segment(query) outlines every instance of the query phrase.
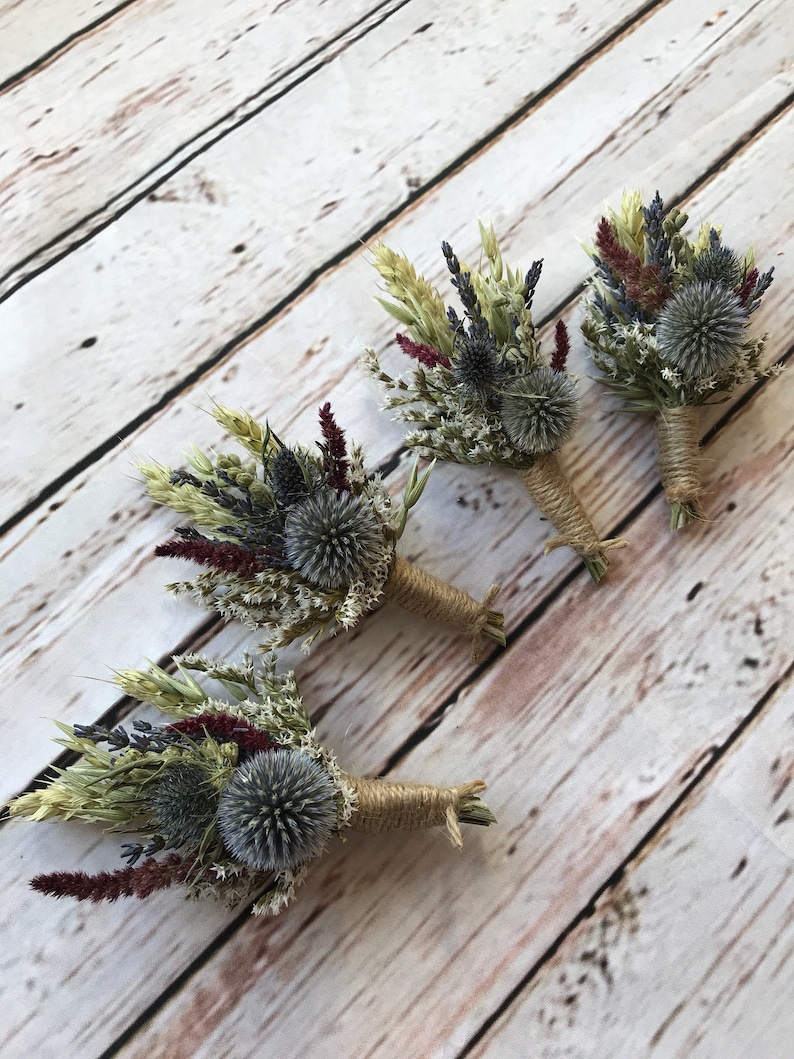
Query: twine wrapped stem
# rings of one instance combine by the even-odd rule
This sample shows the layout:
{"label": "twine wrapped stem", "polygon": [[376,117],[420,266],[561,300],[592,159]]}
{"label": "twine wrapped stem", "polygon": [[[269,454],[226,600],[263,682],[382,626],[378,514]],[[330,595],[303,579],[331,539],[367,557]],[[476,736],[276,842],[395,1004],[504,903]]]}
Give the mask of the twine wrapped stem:
{"label": "twine wrapped stem", "polygon": [[479,779],[459,786],[447,787],[406,782],[393,782],[377,779],[346,777],[357,793],[357,809],[349,824],[353,830],[370,833],[379,833],[396,830],[421,830],[444,824],[451,843],[458,848],[463,847],[459,823],[463,822],[485,826],[495,822],[493,814],[477,795],[486,789],[486,783]]}
{"label": "twine wrapped stem", "polygon": [[673,531],[702,518],[699,448],[698,411],[696,407],[684,405],[679,407],[661,409],[657,415],[656,424],[658,448],[658,463],[660,475],[667,499],[671,506],[670,527]]}
{"label": "twine wrapped stem", "polygon": [[543,516],[557,529],[560,535],[546,542],[545,547],[546,554],[562,546],[569,546],[580,556],[594,581],[599,582],[609,566],[605,553],[610,550],[625,547],[627,543],[622,537],[601,541],[583,507],[559,465],[556,454],[552,452],[536,456],[530,466],[518,472],[526,489]]}
{"label": "twine wrapped stem", "polygon": [[501,612],[490,609],[490,605],[500,586],[492,585],[482,602],[478,602],[466,592],[439,579],[395,553],[389,577],[384,587],[384,594],[386,599],[409,611],[454,628],[472,639],[472,662],[479,661],[483,636],[501,645],[505,646],[504,618]]}

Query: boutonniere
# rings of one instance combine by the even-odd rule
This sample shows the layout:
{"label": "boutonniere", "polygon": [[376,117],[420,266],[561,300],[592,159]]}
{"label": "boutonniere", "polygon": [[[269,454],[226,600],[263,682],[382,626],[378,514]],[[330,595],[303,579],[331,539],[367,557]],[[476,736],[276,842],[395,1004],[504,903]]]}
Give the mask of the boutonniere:
{"label": "boutonniere", "polygon": [[565,544],[579,554],[594,580],[599,581],[608,567],[606,551],[626,544],[620,539],[601,541],[560,466],[556,454],[575,429],[579,405],[575,383],[565,369],[570,341],[563,321],[557,324],[555,349],[549,356],[537,341],[531,309],[543,261],[535,261],[525,275],[504,263],[492,226],[479,225],[487,273],[461,262],[448,243],[442,243],[442,251],[464,314],[445,305],[441,295],[404,256],[380,243],[373,248],[374,262],[390,299],[376,299],[410,333],[396,335],[397,344],[416,364],[410,372],[395,379],[384,371],[374,350],[365,351],[364,367],[386,393],[385,407],[394,410],[395,418],[414,424],[404,441],[425,457],[467,464],[496,463],[516,471],[542,514],[560,534],[547,543],[546,552]]}
{"label": "boutonniere", "polygon": [[650,413],[656,417],[659,471],[671,511],[672,531],[703,517],[699,460],[699,407],[728,398],[734,389],[775,373],[760,366],[765,337],[748,336],[748,324],[772,280],[773,268],[759,275],[752,248],[741,257],[723,243],[721,228],[704,223],[694,242],[681,233],[688,216],[675,208],[666,209],[658,193],[646,208],[637,192],[624,193],[620,214],[611,211],[600,220],[593,248],[587,248],[597,267],[582,329],[603,383],[620,398],[626,410]]}
{"label": "boutonniere", "polygon": [[261,633],[263,650],[285,645],[302,636],[306,648],[325,630],[349,629],[382,598],[413,612],[451,626],[471,638],[473,658],[479,653],[483,638],[505,645],[504,616],[490,607],[498,586],[492,586],[482,603],[398,555],[395,547],[404,529],[408,512],[421,496],[431,469],[419,476],[414,465],[400,503],[392,500],[379,475],[365,472],[362,449],[355,445],[349,450],[328,404],[319,410],[322,440],[316,449],[283,443],[271,430],[248,415],[217,406],[212,414],[247,449],[248,460],[234,454],[209,456],[195,449],[188,458],[192,468],[186,472],[155,464],[140,466],[151,499],[190,517],[190,524],[178,530],[178,538],[157,548],[157,554],[191,560],[207,567],[192,580],[168,586],[175,593],[188,592],[228,620],[238,619]]}
{"label": "boutonniere", "polygon": [[[97,902],[127,896],[142,898],[175,884],[184,887],[188,898],[213,897],[233,906],[254,899],[254,914],[276,913],[291,899],[310,862],[322,854],[333,837],[352,831],[376,832],[444,826],[454,846],[462,846],[460,823],[490,825],[495,818],[478,796],[487,786],[480,780],[449,787],[361,778],[342,772],[333,753],[318,742],[292,674],[277,676],[272,656],[256,668],[247,656],[240,667],[195,655],[176,658],[176,677],[153,665],[148,671],[124,670],[114,680],[131,697],[162,709],[172,720],[161,727],[137,720],[130,728],[57,724],[63,735],[56,741],[81,758],[62,770],[41,789],[22,795],[7,804],[11,818],[81,820],[115,832],[135,832],[137,837],[121,846],[127,866],[91,875],[82,871],[62,871],[34,877],[30,885],[43,894]],[[194,674],[225,688],[229,699],[210,696]]]}

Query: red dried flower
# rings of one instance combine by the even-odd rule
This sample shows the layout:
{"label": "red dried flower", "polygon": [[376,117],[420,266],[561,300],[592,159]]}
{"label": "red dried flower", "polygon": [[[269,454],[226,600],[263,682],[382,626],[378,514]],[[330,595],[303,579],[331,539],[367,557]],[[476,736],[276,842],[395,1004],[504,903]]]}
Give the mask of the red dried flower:
{"label": "red dried flower", "polygon": [[112,902],[123,896],[134,896],[142,899],[157,891],[186,881],[196,860],[192,857],[184,858],[175,853],[160,861],[149,859],[137,867],[124,867],[111,872],[103,871],[91,876],[84,871],[70,872],[56,872],[37,875],[30,882],[31,889],[46,895],[57,897],[72,897],[78,900],[89,900],[96,904],[104,900]]}
{"label": "red dried flower", "polygon": [[349,463],[346,458],[347,451],[346,447],[345,434],[339,427],[332,412],[330,402],[326,402],[319,410],[319,419],[325,445],[321,446],[323,453],[323,468],[328,476],[328,482],[330,486],[339,490],[352,491],[347,478]]}
{"label": "red dried flower", "polygon": [[562,373],[565,369],[568,355],[570,351],[570,342],[567,328],[563,320],[559,320],[556,325],[555,332],[555,350],[551,360],[551,366],[554,371]]}
{"label": "red dried flower", "polygon": [[606,217],[602,217],[598,226],[595,245],[602,259],[617,276],[625,281],[627,295],[644,309],[657,313],[663,306],[671,294],[670,289],[661,281],[657,264],[642,265],[639,257],[620,243],[612,226]]}
{"label": "red dried flower", "polygon": [[217,714],[202,714],[175,722],[167,726],[166,730],[177,731],[189,736],[206,733],[217,740],[236,743],[243,750],[258,751],[275,749],[277,746],[266,733],[252,725],[244,719],[225,713]]}
{"label": "red dried flower", "polygon": [[402,351],[417,360],[426,367],[432,368],[440,364],[444,367],[449,369],[451,365],[449,359],[439,351],[429,345],[416,342],[404,335],[397,334],[395,338]]}
{"label": "red dried flower", "polygon": [[747,275],[741,287],[737,288],[736,293],[742,306],[746,306],[749,299],[755,288],[759,275],[758,269],[753,268]]}
{"label": "red dried flower", "polygon": [[263,569],[263,565],[255,553],[239,545],[225,542],[215,542],[200,538],[190,538],[185,540],[175,539],[156,547],[154,555],[162,557],[176,557],[194,561],[202,565],[212,567],[225,573],[235,573],[245,577],[252,576]]}

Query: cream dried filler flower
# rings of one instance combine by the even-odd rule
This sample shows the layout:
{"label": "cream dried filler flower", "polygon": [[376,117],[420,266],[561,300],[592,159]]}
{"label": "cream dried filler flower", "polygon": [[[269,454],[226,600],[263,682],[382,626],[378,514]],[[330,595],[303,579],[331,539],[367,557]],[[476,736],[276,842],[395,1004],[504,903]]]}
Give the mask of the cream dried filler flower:
{"label": "cream dried filler flower", "polygon": [[328,403],[319,410],[323,439],[317,450],[283,444],[268,427],[241,413],[217,406],[213,416],[242,444],[252,458],[245,461],[235,454],[210,457],[194,449],[190,471],[175,471],[159,465],[141,467],[151,499],[189,516],[192,524],[179,530],[180,537],[159,547],[156,554],[186,558],[208,567],[192,580],[168,586],[176,593],[189,591],[201,602],[216,609],[226,620],[239,619],[253,629],[263,630],[262,648],[274,648],[304,636],[306,648],[324,629],[350,628],[383,597],[406,609],[452,626],[472,639],[472,655],[476,657],[485,639],[505,644],[503,615],[489,607],[498,587],[492,586],[482,603],[400,557],[395,550],[410,508],[417,502],[425,486],[430,469],[419,478],[414,465],[400,503],[394,503],[378,476],[365,473],[361,449],[353,445],[350,453]]}
{"label": "cream dried filler flower", "polygon": [[[152,665],[148,671],[124,670],[114,680],[133,699],[158,707],[172,719],[163,727],[136,720],[130,728],[57,724],[64,736],[56,740],[81,759],[63,769],[43,787],[8,802],[9,816],[41,821],[57,818],[99,824],[111,831],[138,833],[121,848],[128,866],[91,875],[82,871],[63,871],[37,876],[30,884],[40,893],[95,902],[129,896],[141,898],[174,885],[182,885],[188,898],[215,897],[232,907],[251,900],[255,914],[276,913],[290,900],[310,861],[322,854],[331,839],[350,830],[372,832],[445,826],[453,846],[461,847],[460,822],[488,826],[495,818],[478,796],[487,786],[479,779],[453,788],[361,778],[344,774],[332,753],[318,743],[292,673],[278,677],[273,656],[256,668],[247,655],[239,666],[193,654],[176,658],[177,676]],[[213,697],[194,674],[224,690],[227,697]]]}
{"label": "cream dried filler flower", "polygon": [[681,234],[688,216],[675,208],[666,209],[658,192],[646,208],[637,192],[624,193],[620,214],[612,211],[599,222],[594,248],[587,248],[597,267],[582,329],[603,383],[622,399],[625,409],[656,415],[660,475],[671,510],[671,529],[675,530],[702,517],[698,445],[698,406],[727,398],[735,388],[772,374],[775,369],[760,368],[764,339],[747,335],[748,322],[772,280],[773,269],[759,276],[752,249],[741,258],[723,243],[720,229],[704,223],[693,242]]}
{"label": "cream dried filler flower", "polygon": [[416,425],[404,439],[423,456],[465,464],[496,463],[517,470],[534,503],[560,534],[547,543],[546,552],[566,544],[579,554],[594,580],[599,581],[608,567],[606,551],[625,545],[623,539],[601,541],[559,465],[556,453],[574,431],[578,413],[578,399],[575,387],[565,368],[569,344],[564,322],[557,324],[555,352],[547,358],[536,337],[530,310],[543,261],[536,261],[524,276],[504,262],[492,227],[480,224],[481,243],[489,268],[487,274],[462,263],[447,242],[441,248],[465,313],[462,319],[404,256],[379,243],[373,248],[374,263],[392,300],[377,298],[386,311],[409,330],[411,337],[397,334],[398,345],[418,363],[408,374],[394,379],[384,371],[374,350],[367,349],[363,365],[387,393],[385,407],[394,410],[396,418]]}

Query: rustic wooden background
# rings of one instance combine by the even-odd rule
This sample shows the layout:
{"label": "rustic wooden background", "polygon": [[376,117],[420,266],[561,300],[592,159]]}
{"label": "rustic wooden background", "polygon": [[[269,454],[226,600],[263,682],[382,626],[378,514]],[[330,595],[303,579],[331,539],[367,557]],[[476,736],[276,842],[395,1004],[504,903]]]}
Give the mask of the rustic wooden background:
{"label": "rustic wooden background", "polygon": [[[547,326],[560,313],[575,324],[588,262],[578,244],[624,187],[637,186],[725,226],[726,241],[777,270],[755,326],[770,330],[769,359],[785,362],[792,355],[792,8],[782,0],[548,1],[346,0],[0,0],[0,369],[3,565],[1,798],[26,790],[57,757],[51,721],[122,720],[132,709],[104,679],[109,670],[199,647],[234,657],[251,637],[161,590],[186,569],[151,556],[177,520],[146,502],[132,467],[136,456],[178,462],[189,440],[209,448],[222,440],[205,410],[213,399],[269,418],[286,439],[312,438],[324,399],[398,490],[408,470],[399,427],[377,411],[377,392],[355,366],[365,342],[387,351],[394,329],[372,299],[377,284],[365,247],[382,237],[442,281],[441,238],[472,255],[478,215],[492,218],[509,261],[546,260],[535,308]],[[482,775],[499,827],[467,830],[460,854],[438,833],[351,839],[315,864],[296,904],[272,921],[183,902],[178,892],[99,908],[32,895],[26,881],[38,871],[118,866],[118,841],[81,826],[1,824],[1,1055],[11,1057],[270,1057],[616,1059],[789,1059],[794,1053],[794,682],[791,650],[793,371],[707,410],[703,437],[709,523],[672,537],[656,478],[651,424],[615,414],[574,341],[585,415],[563,461],[603,533],[631,538],[599,588],[565,549],[542,557],[548,532],[515,479],[495,469],[438,466],[408,526],[402,553],[479,596],[496,579],[509,630],[509,647],[474,670],[465,642],[388,606],[307,657],[286,651],[323,738],[351,771],[455,783]]]}

